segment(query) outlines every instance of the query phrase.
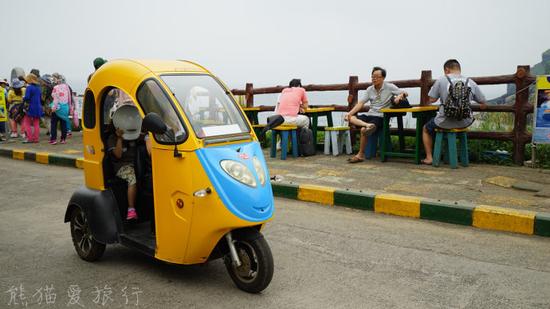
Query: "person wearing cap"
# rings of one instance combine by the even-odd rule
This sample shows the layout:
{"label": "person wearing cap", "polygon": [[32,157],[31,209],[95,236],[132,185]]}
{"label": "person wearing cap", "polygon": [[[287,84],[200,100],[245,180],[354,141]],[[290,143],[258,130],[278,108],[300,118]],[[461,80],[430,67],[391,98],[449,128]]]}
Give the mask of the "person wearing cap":
{"label": "person wearing cap", "polygon": [[135,209],[137,190],[137,181],[134,166],[134,161],[137,154],[137,140],[141,134],[141,117],[136,107],[128,104],[123,104],[114,111],[112,118],[112,123],[115,130],[109,136],[107,142],[107,148],[108,152],[111,156],[114,170],[116,176],[126,181],[128,185],[127,198],[128,196],[128,203],[127,220],[133,220],[137,219],[137,213]]}
{"label": "person wearing cap", "polygon": [[69,121],[69,107],[70,97],[72,94],[62,75],[58,73],[54,73],[52,76],[54,85],[52,92],[52,97],[53,99],[50,105],[51,111],[50,139],[49,144],[53,145],[57,144],[57,125],[60,121],[61,133],[60,143],[65,145],[67,136],[67,128]]}
{"label": "person wearing cap", "polygon": [[23,126],[26,134],[26,138],[22,143],[39,143],[39,138],[40,130],[39,123],[40,119],[44,114],[41,103],[41,94],[40,83],[38,77],[30,72],[25,78],[28,84],[23,100],[24,104],[28,104],[28,109],[23,120]]}
{"label": "person wearing cap", "polygon": [[108,61],[107,60],[100,57],[98,57],[94,59],[93,64],[95,70],[89,76],[87,80],[88,84],[95,71],[96,71],[104,64]]}
{"label": "person wearing cap", "polygon": [[23,138],[25,135],[22,125],[16,119],[19,109],[20,104],[22,103],[26,88],[24,87],[25,83],[16,78],[12,79],[12,87],[9,91],[7,100],[9,108],[9,122],[11,134],[10,133],[10,138],[18,138],[18,123],[20,126],[20,134]]}

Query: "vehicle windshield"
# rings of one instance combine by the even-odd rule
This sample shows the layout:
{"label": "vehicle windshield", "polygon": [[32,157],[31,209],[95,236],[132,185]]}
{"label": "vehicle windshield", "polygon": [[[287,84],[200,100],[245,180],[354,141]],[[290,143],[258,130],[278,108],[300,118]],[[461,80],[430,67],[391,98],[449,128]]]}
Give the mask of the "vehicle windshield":
{"label": "vehicle windshield", "polygon": [[197,137],[202,138],[235,134],[249,133],[250,130],[241,112],[235,103],[220,84],[212,77],[208,75],[163,75],[162,79],[170,89],[176,98],[190,122]]}

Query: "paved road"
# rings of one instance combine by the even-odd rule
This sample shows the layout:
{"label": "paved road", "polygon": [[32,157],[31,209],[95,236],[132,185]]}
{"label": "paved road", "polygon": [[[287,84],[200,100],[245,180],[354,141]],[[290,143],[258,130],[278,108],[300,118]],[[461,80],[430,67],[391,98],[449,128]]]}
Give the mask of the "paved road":
{"label": "paved road", "polygon": [[[71,244],[68,226],[62,222],[66,203],[72,192],[82,181],[82,172],[78,169],[42,165],[0,158],[0,308],[15,308],[23,306],[6,306],[12,301],[10,289],[23,287],[28,307],[70,308],[68,292],[81,289],[79,302],[87,308],[101,308],[94,301],[98,293],[106,303],[105,307],[134,307],[138,295],[140,308],[550,308],[550,239],[491,232],[471,228],[383,215],[340,208],[330,208],[282,199],[276,199],[277,209],[275,218],[264,230],[275,257],[275,274],[271,285],[260,295],[250,295],[235,289],[220,260],[204,266],[179,266],[160,263],[121,246],[109,246],[101,262],[87,263],[78,258]],[[126,287],[127,304],[122,291]]]}

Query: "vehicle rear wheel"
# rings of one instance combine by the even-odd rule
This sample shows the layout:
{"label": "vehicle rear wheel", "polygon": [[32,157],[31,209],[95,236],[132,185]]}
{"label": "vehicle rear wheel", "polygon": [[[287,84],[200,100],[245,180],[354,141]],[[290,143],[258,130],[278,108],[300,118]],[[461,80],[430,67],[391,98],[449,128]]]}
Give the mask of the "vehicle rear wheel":
{"label": "vehicle rear wheel", "polygon": [[272,254],[269,245],[259,231],[250,229],[245,235],[235,236],[234,243],[239,259],[241,262],[241,266],[237,267],[233,264],[231,257],[228,253],[224,259],[225,264],[230,276],[239,289],[251,293],[258,293],[265,289],[272,280],[274,269],[274,264]]}
{"label": "vehicle rear wheel", "polygon": [[76,207],[71,214],[70,226],[73,243],[79,257],[87,261],[95,261],[102,257],[105,250],[105,245],[94,240],[88,222],[87,216],[83,210],[78,207]]}

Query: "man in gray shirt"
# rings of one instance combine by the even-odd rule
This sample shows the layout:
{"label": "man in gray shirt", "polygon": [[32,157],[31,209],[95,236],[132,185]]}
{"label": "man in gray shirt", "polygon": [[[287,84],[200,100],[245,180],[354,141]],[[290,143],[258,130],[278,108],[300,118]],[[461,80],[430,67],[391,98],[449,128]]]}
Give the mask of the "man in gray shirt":
{"label": "man in gray shirt", "polygon": [[431,88],[428,94],[430,104],[440,100],[441,104],[437,113],[436,117],[432,118],[423,128],[423,140],[426,156],[422,163],[427,164],[432,164],[433,136],[436,128],[449,129],[465,128],[471,125],[474,120],[472,116],[459,120],[446,117],[444,111],[443,102],[445,102],[449,94],[450,80],[453,84],[458,81],[467,82],[466,86],[471,89],[470,97],[470,101],[475,101],[479,103],[481,109],[487,109],[486,99],[479,87],[474,81],[461,75],[461,67],[458,61],[454,59],[450,59],[444,63],[444,72],[445,76],[439,78]]}
{"label": "man in gray shirt", "polygon": [[[396,95],[394,101],[397,103],[406,97],[407,93],[391,83],[385,83],[386,71],[380,67],[374,67],[371,74],[372,85],[367,88],[365,95],[343,118],[350,123],[361,128],[361,134],[359,151],[356,155],[348,159],[348,163],[355,163],[364,161],[365,155],[364,151],[367,144],[367,137],[374,132],[377,128],[381,128],[383,123],[383,113],[380,112],[381,109],[390,107],[392,95]],[[363,107],[366,102],[370,102],[370,109],[366,114],[356,115]]]}

